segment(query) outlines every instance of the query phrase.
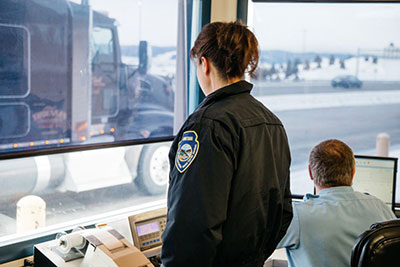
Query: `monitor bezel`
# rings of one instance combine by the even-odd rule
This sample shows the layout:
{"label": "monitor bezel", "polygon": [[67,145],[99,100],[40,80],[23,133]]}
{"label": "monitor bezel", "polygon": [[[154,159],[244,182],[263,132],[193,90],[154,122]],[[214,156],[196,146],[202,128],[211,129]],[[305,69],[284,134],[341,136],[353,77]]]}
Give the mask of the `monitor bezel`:
{"label": "monitor bezel", "polygon": [[395,207],[400,207],[400,203],[397,203],[395,202],[396,198],[396,186],[397,174],[398,162],[398,158],[394,157],[379,156],[361,155],[357,155],[359,154],[353,156],[356,161],[356,158],[366,159],[385,160],[389,160],[394,162],[393,178],[392,187],[392,203],[391,208],[393,212],[395,211]]}

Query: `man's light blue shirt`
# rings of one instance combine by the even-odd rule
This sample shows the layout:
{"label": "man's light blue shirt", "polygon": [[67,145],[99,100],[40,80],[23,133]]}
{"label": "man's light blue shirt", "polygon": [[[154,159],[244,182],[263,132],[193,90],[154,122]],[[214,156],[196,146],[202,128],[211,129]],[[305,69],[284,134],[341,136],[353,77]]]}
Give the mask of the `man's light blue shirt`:
{"label": "man's light blue shirt", "polygon": [[351,186],[343,186],[339,187],[333,187],[321,190],[318,196],[307,194],[304,198],[304,202],[293,202],[293,219],[284,237],[278,245],[279,249],[285,246],[290,266],[304,267],[319,266],[333,266],[337,267],[344,266],[350,266],[350,261],[352,248],[358,236],[369,228],[375,222],[396,218],[391,209],[380,200],[373,196],[354,191]]}

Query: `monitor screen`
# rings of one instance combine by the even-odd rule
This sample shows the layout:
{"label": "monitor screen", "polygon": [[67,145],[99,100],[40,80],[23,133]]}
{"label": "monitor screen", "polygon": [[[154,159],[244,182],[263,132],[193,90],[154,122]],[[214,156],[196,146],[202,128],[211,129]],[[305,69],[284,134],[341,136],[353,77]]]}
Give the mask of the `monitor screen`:
{"label": "monitor screen", "polygon": [[391,158],[367,156],[363,156],[355,155],[356,166],[356,170],[353,182],[353,187],[355,191],[364,192],[368,193],[380,199],[392,208],[394,200],[394,192],[396,180],[397,158]]}

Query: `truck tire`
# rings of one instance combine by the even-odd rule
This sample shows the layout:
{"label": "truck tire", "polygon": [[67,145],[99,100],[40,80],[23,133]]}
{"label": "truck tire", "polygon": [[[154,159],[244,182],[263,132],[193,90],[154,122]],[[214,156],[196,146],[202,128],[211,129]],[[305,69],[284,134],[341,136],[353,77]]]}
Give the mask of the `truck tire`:
{"label": "truck tire", "polygon": [[146,192],[151,195],[155,195],[164,193],[169,179],[169,162],[168,158],[169,146],[170,145],[161,143],[162,144],[154,144],[145,146],[142,151],[140,155],[138,167],[138,173],[137,177],[135,181],[138,186],[140,190],[144,190]]}

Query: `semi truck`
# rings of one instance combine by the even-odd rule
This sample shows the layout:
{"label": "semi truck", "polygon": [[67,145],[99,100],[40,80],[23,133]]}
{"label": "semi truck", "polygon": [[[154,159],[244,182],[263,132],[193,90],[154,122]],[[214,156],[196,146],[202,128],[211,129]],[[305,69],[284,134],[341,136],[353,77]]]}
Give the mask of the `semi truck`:
{"label": "semi truck", "polygon": [[[93,10],[87,2],[76,3],[65,0],[1,0],[0,5],[0,150],[2,154],[92,144],[144,139],[171,136],[173,131],[174,91],[171,78],[149,74],[150,51],[148,43],[144,41],[139,42],[139,61],[136,66],[125,64],[122,59],[116,20],[101,12]],[[87,151],[22,158],[17,160],[0,160],[0,183],[3,197],[8,197],[51,190],[80,192],[135,181],[142,189],[151,194],[158,194],[164,191],[168,177],[167,144],[147,146],[120,147],[93,152]],[[92,168],[90,174],[83,170]]]}

